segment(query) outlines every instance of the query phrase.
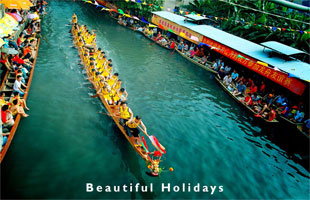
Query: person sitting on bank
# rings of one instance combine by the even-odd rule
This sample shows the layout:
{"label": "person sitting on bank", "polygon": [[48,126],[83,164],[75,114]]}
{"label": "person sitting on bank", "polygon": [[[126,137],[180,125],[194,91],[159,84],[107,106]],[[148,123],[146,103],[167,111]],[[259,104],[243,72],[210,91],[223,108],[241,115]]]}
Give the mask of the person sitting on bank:
{"label": "person sitting on bank", "polygon": [[187,43],[185,41],[184,47],[184,51],[182,51],[183,53],[185,51],[186,53],[188,51],[189,47]]}
{"label": "person sitting on bank", "polygon": [[149,38],[153,38],[153,29],[150,29],[148,32],[148,36]]}
{"label": "person sitting on bank", "polygon": [[159,42],[159,44],[164,45],[162,46],[166,46],[168,44],[167,40],[163,37],[162,36]]}
{"label": "person sitting on bank", "polygon": [[14,83],[13,88],[14,91],[19,92],[20,96],[24,96],[25,93],[28,93],[26,91],[22,89],[22,86],[26,88],[28,87],[26,85],[22,83],[22,76],[18,75],[17,78]]}
{"label": "person sitting on bank", "polygon": [[127,105],[127,102],[121,102],[121,104],[119,108],[120,122],[120,123],[123,127],[127,121],[132,119],[133,118],[133,114],[131,110]]}
{"label": "person sitting on bank", "polygon": [[13,116],[18,115],[16,114],[20,114],[24,117],[28,117],[29,115],[25,113],[25,112],[22,106],[20,106],[17,99],[16,99],[12,101],[12,104],[9,110],[10,110]]}
{"label": "person sitting on bank", "polygon": [[223,80],[223,82],[226,87],[230,84],[232,83],[232,78],[230,74],[229,74],[225,76]]}
{"label": "person sitting on bank", "polygon": [[260,97],[256,94],[258,93],[254,93],[251,95],[252,101],[252,105],[254,106],[259,104]]}
{"label": "person sitting on bank", "polygon": [[229,74],[231,70],[231,68],[228,64],[227,66],[225,66],[224,70],[225,74]]}
{"label": "person sitting on bank", "polygon": [[140,123],[143,129],[143,132],[149,137],[147,133],[147,130],[140,117],[138,116],[135,117],[127,121],[126,124],[125,129],[129,137],[131,137],[131,133],[133,136],[134,144],[139,145],[141,145],[141,141],[139,135],[140,132],[139,127]]}
{"label": "person sitting on bank", "polygon": [[156,41],[160,41],[161,37],[162,36],[160,31],[159,31],[155,40]]}
{"label": "person sitting on bank", "polygon": [[171,49],[175,49],[176,45],[175,41],[173,40],[172,40],[169,47]]}
{"label": "person sitting on bank", "polygon": [[210,68],[215,71],[218,71],[218,65],[216,61],[214,60],[212,63],[211,67]]}
{"label": "person sitting on bank", "polygon": [[246,89],[246,87],[243,83],[242,80],[237,86],[237,88],[238,89],[234,90],[233,94],[236,96],[241,94],[242,95],[243,95]]}
{"label": "person sitting on bank", "polygon": [[249,93],[243,98],[238,99],[240,100],[240,101],[248,106],[251,106],[252,104],[252,98],[250,93]]}
{"label": "person sitting on bank", "polygon": [[257,92],[257,86],[253,83],[250,88],[249,93],[251,93],[252,94]]}
{"label": "person sitting on bank", "polygon": [[1,115],[2,123],[4,128],[9,128],[13,126],[14,125],[14,121],[11,111],[9,111],[9,106],[7,105],[3,105],[1,109]]}
{"label": "person sitting on bank", "polygon": [[265,92],[266,86],[264,82],[265,81],[262,81],[260,87],[259,88],[259,92],[260,94],[264,94]]}
{"label": "person sitting on bank", "polygon": [[185,43],[181,42],[177,45],[177,49],[182,52],[183,52],[184,46],[184,44]]}
{"label": "person sitting on bank", "polygon": [[200,49],[198,47],[198,51],[196,55],[201,58],[201,57],[205,56],[204,49],[202,46]]}
{"label": "person sitting on bank", "polygon": [[274,100],[274,101],[276,105],[276,106],[280,106],[287,102],[287,100],[285,96],[283,95],[285,94],[281,94],[281,95],[276,96]]}
{"label": "person sitting on bank", "polygon": [[294,117],[290,118],[290,120],[294,122],[301,123],[305,115],[305,114],[302,110],[302,108],[297,108],[296,112]]}
{"label": "person sitting on bank", "polygon": [[205,65],[207,61],[207,56],[204,55],[198,62],[198,63],[202,63],[200,64]]}
{"label": "person sitting on bank", "polygon": [[0,107],[7,104],[9,103],[4,99],[5,95],[5,92],[1,91],[0,92]]}
{"label": "person sitting on bank", "polygon": [[13,92],[13,96],[14,95],[11,101],[11,104],[13,100],[17,99],[18,100],[18,104],[24,108],[24,109],[29,110],[31,110],[27,107],[26,102],[25,100],[20,98],[19,93],[20,92]]}
{"label": "person sitting on bank", "polygon": [[267,106],[269,109],[273,102],[273,94],[269,93],[271,94],[266,95],[263,99],[263,101],[265,101],[267,105]]}
{"label": "person sitting on bank", "polygon": [[231,75],[232,76],[232,80],[235,82],[236,82],[239,76],[239,75],[235,69],[234,69]]}
{"label": "person sitting on bank", "polygon": [[225,73],[223,69],[220,69],[220,70],[217,75],[220,80],[223,80],[224,76],[225,78]]}

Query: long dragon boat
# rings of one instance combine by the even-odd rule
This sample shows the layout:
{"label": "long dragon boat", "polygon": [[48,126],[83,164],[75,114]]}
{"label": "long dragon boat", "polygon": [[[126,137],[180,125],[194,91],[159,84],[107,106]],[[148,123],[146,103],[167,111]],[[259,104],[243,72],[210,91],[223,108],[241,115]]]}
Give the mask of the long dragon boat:
{"label": "long dragon boat", "polygon": [[[160,144],[155,136],[152,135],[148,137],[150,138],[152,144],[155,148],[156,150],[152,152],[150,152],[143,136],[141,136],[141,145],[136,145],[131,139],[126,132],[125,128],[121,125],[120,120],[120,116],[118,115],[119,107],[120,106],[113,105],[109,105],[106,100],[102,94],[98,95],[107,112],[107,115],[111,117],[123,135],[128,141],[141,158],[146,161],[147,167],[148,167],[150,171],[149,175],[154,176],[158,176],[161,171],[160,167],[159,169],[159,164],[162,153],[166,153],[165,148]],[[73,35],[73,39],[76,46],[79,52],[80,58],[81,60],[87,75],[87,76],[89,80],[92,76],[91,72],[84,61],[82,52],[82,48],[86,48],[89,46],[84,44],[85,45],[81,47],[76,44],[78,44],[77,40],[77,36],[74,32],[74,26],[73,24],[71,31]],[[96,88],[95,83],[91,82],[94,87]],[[92,48],[98,48],[93,46]],[[142,132],[144,131],[141,128]],[[140,128],[139,125],[138,128]]]}
{"label": "long dragon boat", "polygon": [[[6,73],[5,78],[1,86],[0,91],[3,91],[5,94],[4,100],[8,102],[10,101],[13,96],[13,87],[15,80],[16,76],[14,71],[13,70],[9,71],[9,69]],[[19,124],[21,119],[21,114],[17,114],[14,120],[14,124],[11,128],[10,133],[8,136],[7,142],[1,151],[0,162],[0,164],[3,160],[12,141]],[[37,58],[40,41],[40,38],[38,38],[36,46],[36,48],[34,60],[32,64],[32,68],[31,68],[29,77],[25,80],[27,85],[26,92],[22,98],[26,101],[29,94],[29,92],[34,72],[36,62]]]}

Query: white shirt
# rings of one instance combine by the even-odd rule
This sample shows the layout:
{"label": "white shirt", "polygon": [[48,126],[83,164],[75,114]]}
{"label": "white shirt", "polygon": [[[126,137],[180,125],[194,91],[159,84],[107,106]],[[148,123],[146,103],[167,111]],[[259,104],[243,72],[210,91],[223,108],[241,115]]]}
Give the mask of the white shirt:
{"label": "white shirt", "polygon": [[20,82],[17,80],[15,80],[13,88],[14,90],[19,91],[20,89],[18,88],[21,88],[21,82]]}

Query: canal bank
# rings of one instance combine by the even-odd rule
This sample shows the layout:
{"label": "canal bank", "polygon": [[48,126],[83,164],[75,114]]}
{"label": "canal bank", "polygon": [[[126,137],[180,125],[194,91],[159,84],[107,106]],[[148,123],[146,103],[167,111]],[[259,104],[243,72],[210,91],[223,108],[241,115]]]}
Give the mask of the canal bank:
{"label": "canal bank", "polygon": [[[265,130],[258,127],[220,88],[214,81],[211,75],[175,54],[171,55],[157,45],[149,45],[149,40],[117,24],[103,13],[85,5],[66,1],[50,1],[48,14],[42,22],[42,38],[36,70],[28,102],[30,117],[22,121],[2,166],[2,189],[4,197],[43,198],[217,198],[308,198],[308,172],[291,158],[293,154],[273,143]],[[87,84],[80,68],[76,49],[71,48],[72,41],[68,34],[69,29],[68,24],[74,11],[77,15],[80,23],[86,24],[91,29],[97,29],[97,44],[104,49],[112,60],[129,94],[128,103],[135,113],[141,115],[150,132],[155,134],[167,149],[167,158],[162,164],[166,169],[159,179],[154,179],[144,174],[145,166],[117,129],[109,117],[98,114],[102,107],[98,100],[90,98],[88,93],[94,93]],[[170,193],[157,190],[152,193],[85,193],[87,181],[99,185],[120,185],[138,182],[145,185],[151,183],[157,186],[163,183],[178,185],[185,183],[212,185],[224,185],[224,192],[216,194],[187,192],[183,193]],[[167,172],[170,166],[174,167],[174,172]]]}

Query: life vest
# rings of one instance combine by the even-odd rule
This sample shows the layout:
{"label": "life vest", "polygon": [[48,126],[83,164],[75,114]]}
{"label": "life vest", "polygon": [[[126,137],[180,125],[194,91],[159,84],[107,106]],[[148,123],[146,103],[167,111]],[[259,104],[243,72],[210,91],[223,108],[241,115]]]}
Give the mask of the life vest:
{"label": "life vest", "polygon": [[130,118],[130,114],[128,110],[128,107],[124,108],[126,109],[124,111],[122,106],[120,106],[120,117],[124,119],[129,119]]}
{"label": "life vest", "polygon": [[129,122],[127,126],[129,126],[127,127],[134,129],[132,128],[137,128],[140,123],[141,122],[136,123],[135,120],[137,118],[134,118],[134,122],[130,123]]}
{"label": "life vest", "polygon": [[273,115],[269,115],[269,119],[267,120],[272,121],[274,120],[272,119],[275,119],[276,114],[274,110],[271,110],[272,114]]}
{"label": "life vest", "polygon": [[114,101],[119,101],[121,98],[123,94],[123,92],[119,91],[119,95],[118,96],[117,91],[115,94],[113,98],[114,98]]}

